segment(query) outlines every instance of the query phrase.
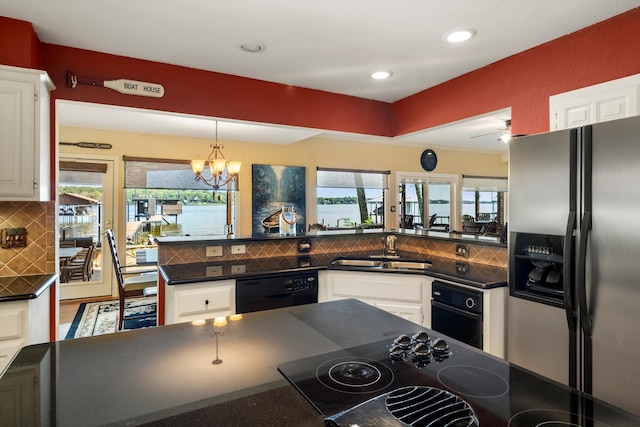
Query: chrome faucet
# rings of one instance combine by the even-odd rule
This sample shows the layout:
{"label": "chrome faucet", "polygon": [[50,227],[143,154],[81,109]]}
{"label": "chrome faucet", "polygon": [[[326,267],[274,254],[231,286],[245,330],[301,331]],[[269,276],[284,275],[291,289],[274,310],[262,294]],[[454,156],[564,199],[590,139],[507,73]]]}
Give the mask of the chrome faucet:
{"label": "chrome faucet", "polygon": [[383,256],[396,256],[397,254],[397,237],[393,235],[389,235],[382,239],[383,245]]}

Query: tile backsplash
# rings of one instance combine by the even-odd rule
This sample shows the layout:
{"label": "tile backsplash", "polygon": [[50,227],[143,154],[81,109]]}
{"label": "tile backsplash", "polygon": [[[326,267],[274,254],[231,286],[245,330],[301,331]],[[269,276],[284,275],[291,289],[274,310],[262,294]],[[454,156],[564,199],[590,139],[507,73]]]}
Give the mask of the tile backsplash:
{"label": "tile backsplash", "polygon": [[[246,241],[240,242],[246,246],[245,254],[231,254],[231,245],[238,245],[239,241],[219,242],[214,243],[223,247],[223,253],[222,257],[206,258],[206,246],[212,245],[212,241],[204,242],[200,241],[196,242],[173,243],[159,246],[159,262],[164,265],[202,262],[227,261],[301,255],[297,251],[297,245],[302,239],[283,238],[277,239]],[[382,250],[381,235],[353,234],[351,235],[315,236],[308,239],[312,244],[311,254],[334,254],[338,256],[360,251],[373,251]],[[446,258],[456,258],[455,248],[458,241],[409,236],[398,234],[398,249],[404,253],[410,253],[416,256],[436,256]],[[507,267],[507,251],[505,247],[475,243],[469,243],[469,257],[464,261],[502,267]]]}
{"label": "tile backsplash", "polygon": [[27,246],[20,248],[0,248],[0,276],[4,277],[26,275],[54,274],[56,269],[55,252],[55,202],[0,202],[0,228],[17,228],[22,227],[27,230]]}

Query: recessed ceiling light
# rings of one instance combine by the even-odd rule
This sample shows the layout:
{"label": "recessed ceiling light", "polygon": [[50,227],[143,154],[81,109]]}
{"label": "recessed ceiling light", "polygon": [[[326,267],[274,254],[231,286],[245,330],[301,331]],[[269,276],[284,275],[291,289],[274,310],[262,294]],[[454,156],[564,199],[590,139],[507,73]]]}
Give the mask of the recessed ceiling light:
{"label": "recessed ceiling light", "polygon": [[459,30],[447,33],[442,37],[447,41],[451,43],[458,43],[466,41],[476,35],[476,31],[472,29],[467,29],[465,30]]}
{"label": "recessed ceiling light", "polygon": [[378,71],[373,73],[369,76],[373,79],[380,80],[386,79],[392,76],[392,73],[388,71]]}
{"label": "recessed ceiling light", "polygon": [[239,48],[244,51],[251,53],[257,53],[266,50],[266,46],[264,43],[257,41],[247,41],[240,44]]}

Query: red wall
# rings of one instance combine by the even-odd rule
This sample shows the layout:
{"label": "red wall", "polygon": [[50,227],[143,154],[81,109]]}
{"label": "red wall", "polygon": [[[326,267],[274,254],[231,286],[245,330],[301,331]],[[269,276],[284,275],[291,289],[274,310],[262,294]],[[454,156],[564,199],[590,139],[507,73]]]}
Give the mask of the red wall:
{"label": "red wall", "polygon": [[[57,88],[52,94],[55,98],[118,105],[252,121],[388,136],[391,136],[391,105],[386,103],[229,75],[211,72],[54,45],[43,45],[43,62]],[[66,73],[70,70],[77,76],[100,81],[123,78],[162,84],[166,90],[163,98],[147,98],[121,94],[113,90],[86,85],[78,85],[74,90],[66,86]]]}
{"label": "red wall", "polygon": [[549,96],[602,82],[640,73],[640,7],[631,11],[577,32],[505,59],[399,101],[393,104],[394,134],[399,135],[455,121],[508,107],[512,107],[512,118],[513,132],[517,134],[532,134],[549,131]]}
{"label": "red wall", "polygon": [[[577,32],[500,61],[391,104],[245,78],[60,46],[38,43],[30,23],[0,17],[0,63],[34,68],[39,61],[50,74],[58,89],[52,93],[53,98],[138,107],[235,119],[386,136],[404,134],[508,107],[512,108],[513,133],[537,133],[549,130],[548,99],[551,95],[634,74],[640,73],[640,7],[631,11]],[[81,77],[102,80],[122,78],[160,83],[165,87],[165,97],[160,99],[123,95],[109,89],[81,85],[74,89],[66,87],[66,73],[69,69]]]}
{"label": "red wall", "polygon": [[40,69],[41,65],[39,59],[39,49],[40,43],[31,23],[23,21],[0,17],[0,64],[28,68]]}

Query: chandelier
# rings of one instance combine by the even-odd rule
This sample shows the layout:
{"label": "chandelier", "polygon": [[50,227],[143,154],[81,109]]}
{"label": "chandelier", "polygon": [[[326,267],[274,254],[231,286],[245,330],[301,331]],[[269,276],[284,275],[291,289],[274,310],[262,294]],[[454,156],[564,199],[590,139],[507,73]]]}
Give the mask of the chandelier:
{"label": "chandelier", "polygon": [[[215,125],[215,144],[209,145],[212,149],[207,160],[191,160],[191,166],[195,176],[195,180],[200,181],[212,187],[215,192],[227,184],[236,182],[241,166],[241,162],[235,161],[230,161],[225,158],[221,150],[225,147],[218,144],[218,123],[216,120]],[[208,164],[211,174],[211,178],[205,178],[202,174],[206,162]],[[224,175],[225,168],[227,173]]]}

